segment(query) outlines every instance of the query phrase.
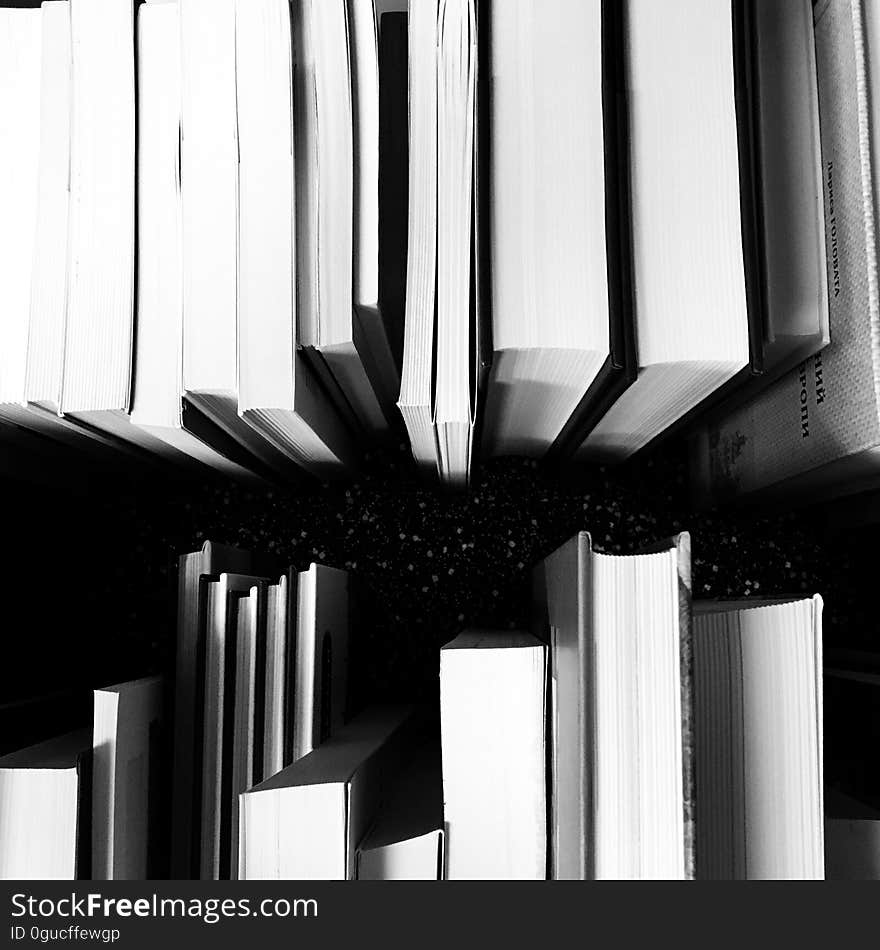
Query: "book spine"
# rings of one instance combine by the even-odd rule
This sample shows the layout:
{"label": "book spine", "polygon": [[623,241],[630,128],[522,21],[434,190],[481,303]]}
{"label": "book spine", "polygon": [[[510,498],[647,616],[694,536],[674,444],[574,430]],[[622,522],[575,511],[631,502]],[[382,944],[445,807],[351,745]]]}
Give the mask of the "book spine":
{"label": "book spine", "polygon": [[875,31],[865,30],[862,0],[826,0],[815,5],[814,15],[824,193],[831,344],[729,415],[708,420],[694,436],[692,450],[697,493],[703,501],[713,503],[784,482],[792,490],[847,481],[855,473],[840,460],[871,460],[865,451],[879,444],[877,365],[877,265],[873,234],[875,217],[870,149],[874,125],[869,92],[869,44]]}
{"label": "book spine", "polygon": [[686,532],[678,535],[675,540],[678,564],[680,671],[682,759],[684,877],[692,881],[696,876],[696,823],[695,738],[694,715],[692,598],[691,550],[690,535]]}

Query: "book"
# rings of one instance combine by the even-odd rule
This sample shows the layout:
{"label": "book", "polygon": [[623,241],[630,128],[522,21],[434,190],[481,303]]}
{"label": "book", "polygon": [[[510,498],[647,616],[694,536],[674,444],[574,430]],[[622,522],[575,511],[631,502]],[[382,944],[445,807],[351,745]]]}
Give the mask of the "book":
{"label": "book", "polygon": [[696,603],[694,613],[694,655],[698,877],[705,879],[820,879],[824,878],[823,733],[821,597],[777,601]]}
{"label": "book", "polygon": [[[632,249],[638,376],[572,451],[581,460],[621,461],[721,401],[744,398],[743,384],[753,391],[820,349],[828,340],[828,314],[824,267],[823,216],[819,193],[817,118],[809,3],[699,2],[684,0],[662,7],[644,0],[627,5],[625,19]],[[692,104],[684,114],[677,106],[682,100]],[[687,272],[694,279],[678,280],[676,275]]]}
{"label": "book", "polygon": [[60,411],[75,422],[184,465],[187,457],[130,422],[135,332],[135,128],[136,122],[134,5],[113,0],[74,0],[71,12],[71,101],[67,299]]}
{"label": "book", "polygon": [[438,880],[443,878],[444,862],[444,825],[440,746],[436,741],[426,741],[401,770],[386,797],[372,828],[357,849],[357,880]]}
{"label": "book", "polygon": [[440,650],[440,700],[443,794],[446,835],[446,879],[544,879],[547,874],[547,816],[545,762],[545,735],[547,710],[545,646],[528,633],[476,631],[465,631]]}
{"label": "book", "polygon": [[696,432],[692,444],[692,465],[696,493],[701,504],[716,503],[753,492],[772,498],[853,493],[871,487],[876,480],[880,419],[875,381],[878,376],[876,258],[873,241],[876,214],[871,157],[878,132],[877,106],[871,91],[877,83],[870,52],[880,43],[880,20],[875,5],[854,0],[824,0],[814,6],[826,235],[827,278],[831,328],[831,344],[756,398],[723,417],[710,420]]}
{"label": "book", "polygon": [[46,0],[41,4],[42,42],[40,89],[40,137],[38,171],[38,204],[35,222],[34,250],[30,275],[30,307],[27,344],[26,401],[57,417],[61,396],[66,311],[67,249],[69,198],[71,51],[70,3],[65,0]]}
{"label": "book", "polygon": [[0,404],[20,404],[24,401],[31,293],[31,273],[35,246],[40,174],[41,90],[43,17],[41,9],[4,9],[0,10],[0,87],[3,91],[0,119],[3,141],[0,151],[0,200],[6,210],[0,232],[0,279],[4,288],[4,318],[0,325]]}
{"label": "book", "polygon": [[300,342],[316,373],[325,380],[328,393],[337,395],[337,407],[350,418],[353,429],[375,440],[387,437],[399,380],[379,307],[378,272],[378,164],[379,108],[377,26],[373,0],[306,0],[298,5],[294,33],[296,44],[295,92],[296,142],[298,310]]}
{"label": "book", "polygon": [[92,748],[92,880],[146,880],[163,876],[160,851],[166,839],[167,829],[162,822],[163,814],[161,761],[164,694],[163,678],[155,676],[107,687],[94,692],[94,716]]}
{"label": "book", "polygon": [[[256,605],[255,588],[267,579],[249,575],[221,573],[218,578],[207,583],[204,670],[204,699],[201,737],[202,752],[194,772],[197,781],[201,779],[200,843],[200,877],[204,880],[229,880],[233,870],[232,855],[235,846],[232,831],[236,805],[234,789],[236,754],[248,761],[252,748],[246,736],[240,733],[236,740],[236,685],[240,642],[244,652],[256,639],[255,623],[250,604]],[[239,763],[243,780],[250,762]],[[247,675],[251,684],[254,676]],[[244,720],[243,710],[239,719]]]}
{"label": "book", "polygon": [[[55,362],[56,373],[45,371],[60,388],[60,350],[63,345],[66,280],[70,41],[69,2],[47,2],[39,8],[0,8],[0,41],[3,45],[0,86],[4,91],[0,110],[2,205],[9,210],[0,223],[0,280],[5,288],[4,318],[0,324],[0,419],[15,424],[6,431],[16,437],[22,428],[84,452],[99,451],[88,434],[57,414],[58,391],[52,389],[53,404],[27,406],[32,393],[33,355],[41,342],[54,351],[44,359]],[[16,439],[25,453],[28,435]]]}
{"label": "book", "polygon": [[690,538],[684,533],[643,553],[621,556],[594,552],[589,534],[580,532],[533,569],[534,629],[548,645],[549,685],[549,836],[550,876],[556,879],[694,878],[695,871],[695,819],[692,660],[690,617]]}
{"label": "book", "polygon": [[307,571],[298,573],[297,593],[295,656],[291,695],[287,702],[293,704],[293,761],[297,760],[319,746],[343,724],[345,718],[348,684],[348,670],[349,632],[352,614],[350,577],[346,571],[312,563]]}
{"label": "book", "polygon": [[[11,210],[1,224],[3,283],[9,289],[0,335],[0,419],[14,424],[5,431],[15,437],[16,451],[26,459],[31,432],[72,450],[108,468],[121,469],[127,454],[119,451],[125,445],[112,436],[83,426],[60,414],[67,309],[69,173],[70,163],[71,36],[70,3],[49,0],[36,8],[4,8],[0,13],[0,42],[4,43],[3,68],[0,84],[5,91],[0,122],[4,139],[3,155],[4,205]],[[137,449],[131,448],[139,462],[147,461]]]}
{"label": "book", "polygon": [[242,795],[241,812],[241,860],[239,877],[243,880],[349,880],[354,878],[357,846],[372,823],[386,789],[405,757],[411,754],[417,730],[411,707],[372,707],[359,715],[320,747]]}
{"label": "book", "polygon": [[229,790],[223,794],[229,797],[231,806],[229,817],[229,874],[234,877],[239,865],[239,798],[242,793],[265,777],[263,757],[265,721],[266,649],[267,602],[269,586],[267,582],[261,582],[251,587],[248,594],[239,599],[234,652],[235,673],[227,673],[227,682],[234,682],[234,693],[224,700],[233,708],[232,717],[223,717],[231,726],[231,733],[228,738],[231,744]]}
{"label": "book", "polygon": [[357,459],[351,435],[298,350],[296,286],[301,276],[295,266],[297,252],[294,237],[294,164],[291,13],[289,0],[237,0],[235,11],[235,50],[239,164],[238,289],[238,359],[239,411],[245,420],[282,452],[315,475],[325,477],[338,476]]}
{"label": "book", "polygon": [[476,292],[479,283],[475,254],[477,247],[475,204],[477,200],[475,177],[477,154],[477,8],[475,0],[416,0],[409,6],[409,100],[410,104],[409,209],[406,309],[401,387],[398,403],[418,466],[452,485],[466,485],[470,475],[477,394],[480,331]]}
{"label": "book", "polygon": [[0,757],[0,880],[64,880],[87,879],[91,878],[91,740],[90,731],[86,729],[57,737]]}
{"label": "book", "polygon": [[628,286],[629,226],[626,156],[619,154],[625,138],[623,55],[619,5],[595,0],[589,2],[517,0],[516,4],[492,4],[490,30],[492,207],[492,339],[494,351],[485,409],[484,448],[489,454],[543,456],[555,443],[569,441],[571,428],[584,437],[584,414],[600,412],[634,372],[631,291]]}
{"label": "book", "polygon": [[297,627],[296,621],[298,573],[292,568],[278,579],[278,583],[269,585],[267,593],[266,614],[266,656],[264,689],[265,705],[264,714],[263,775],[269,778],[293,760],[294,666],[296,655]]}
{"label": "book", "polygon": [[243,449],[266,468],[289,479],[302,480],[302,470],[239,416],[237,367],[238,281],[238,126],[236,98],[235,0],[179,0],[180,42],[179,188],[182,283],[179,386],[184,396],[183,412],[192,407],[216,425],[234,445],[225,447],[235,460]]}
{"label": "book", "polygon": [[137,18],[138,43],[137,252],[137,332],[135,344],[136,379],[132,397],[131,422],[196,461],[239,480],[257,480],[245,451],[191,406],[184,406],[182,387],[183,286],[180,175],[180,39],[181,27],[177,3],[152,3],[139,6]]}
{"label": "book", "polygon": [[171,842],[171,874],[174,879],[198,878],[200,838],[202,735],[205,697],[204,678],[209,580],[223,574],[243,574],[251,568],[251,554],[206,540],[199,550],[180,557],[178,567],[177,628],[173,732]]}

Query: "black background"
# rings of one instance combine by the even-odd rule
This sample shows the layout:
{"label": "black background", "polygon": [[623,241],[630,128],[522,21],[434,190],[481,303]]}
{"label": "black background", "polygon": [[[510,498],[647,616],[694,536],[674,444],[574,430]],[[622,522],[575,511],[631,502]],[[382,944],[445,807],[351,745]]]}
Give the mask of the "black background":
{"label": "black background", "polygon": [[[464,627],[528,627],[530,567],[580,530],[591,531],[595,547],[608,552],[630,551],[680,530],[691,531],[695,597],[758,597],[823,594],[825,651],[873,650],[876,639],[874,530],[862,501],[796,508],[739,509],[702,513],[692,511],[684,445],[671,442],[646,458],[619,469],[571,468],[561,477],[526,459],[502,459],[483,462],[470,492],[450,494],[418,477],[405,446],[369,459],[355,480],[293,491],[277,486],[255,489],[216,479],[194,480],[175,473],[109,473],[66,454],[24,474],[0,479],[0,573],[5,583],[0,703],[77,687],[90,689],[157,671],[173,672],[177,555],[198,549],[206,539],[232,544],[264,555],[261,569],[281,572],[289,563],[304,570],[312,560],[353,571],[361,583],[352,639],[351,709],[378,700],[437,701],[438,648]],[[5,470],[15,472],[13,446],[4,445]]]}

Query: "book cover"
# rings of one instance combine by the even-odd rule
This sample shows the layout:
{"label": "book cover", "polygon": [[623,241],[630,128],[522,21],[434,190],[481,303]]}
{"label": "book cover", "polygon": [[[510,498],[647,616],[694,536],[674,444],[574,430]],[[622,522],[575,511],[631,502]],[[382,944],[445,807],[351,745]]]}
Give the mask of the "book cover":
{"label": "book cover", "polygon": [[804,486],[816,481],[858,483],[858,477],[876,471],[877,463],[869,453],[880,441],[878,394],[880,390],[880,298],[878,294],[875,231],[876,212],[871,154],[876,125],[870,94],[869,54],[876,11],[868,11],[859,0],[822,0],[814,8],[824,185],[831,344],[753,400],[721,420],[704,426],[694,437],[692,448],[697,490],[705,501],[716,501],[781,483],[794,489],[805,475]]}

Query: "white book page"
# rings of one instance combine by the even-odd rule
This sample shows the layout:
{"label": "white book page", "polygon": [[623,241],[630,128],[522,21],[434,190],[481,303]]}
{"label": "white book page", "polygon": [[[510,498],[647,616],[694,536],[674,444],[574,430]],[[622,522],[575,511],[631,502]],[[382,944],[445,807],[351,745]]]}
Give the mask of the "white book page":
{"label": "white book page", "polygon": [[27,368],[26,397],[29,402],[40,403],[57,412],[61,397],[67,297],[67,255],[69,192],[71,77],[70,30],[70,3],[65,0],[47,0],[42,5],[42,58],[38,205],[31,291]]}
{"label": "white book page", "polygon": [[0,402],[24,402],[33,255],[37,215],[40,127],[41,54],[42,47],[41,13],[38,9],[0,9],[0,193],[0,284],[3,288],[3,306],[0,312]]}
{"label": "white book page", "polygon": [[66,336],[62,411],[77,412],[129,409],[131,383],[134,301],[135,108],[134,5],[116,0],[71,0],[73,80],[72,90],[68,315]]}
{"label": "white book page", "polygon": [[182,109],[181,140],[182,237],[184,270],[183,299],[183,385],[187,391],[234,393],[236,389],[237,327],[238,174],[238,137],[236,107],[235,40],[235,0],[180,0]]}

